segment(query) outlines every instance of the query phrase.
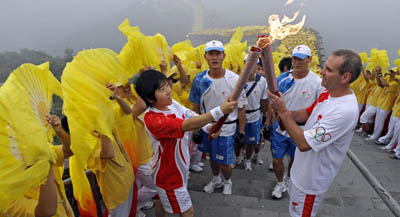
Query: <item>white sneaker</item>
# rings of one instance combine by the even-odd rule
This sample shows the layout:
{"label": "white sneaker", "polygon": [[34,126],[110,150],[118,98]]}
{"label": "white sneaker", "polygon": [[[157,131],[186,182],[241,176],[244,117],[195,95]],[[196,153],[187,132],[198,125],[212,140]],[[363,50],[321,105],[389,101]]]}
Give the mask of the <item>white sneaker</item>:
{"label": "white sneaker", "polygon": [[366,139],[365,137],[365,141],[375,141],[375,140],[370,134]]}
{"label": "white sneaker", "polygon": [[272,193],[272,198],[276,199],[280,199],[282,197],[282,193],[288,190],[287,189],[285,186],[284,180],[283,182],[278,182],[275,187]]}
{"label": "white sneaker", "polygon": [[241,164],[242,164],[243,159],[242,161],[241,157],[236,157],[236,158],[233,163],[232,166],[232,168],[236,168],[235,167],[240,165]]}
{"label": "white sneaker", "polygon": [[216,178],[213,177],[211,181],[203,188],[204,192],[209,193],[213,193],[216,188],[218,188],[222,187],[223,184],[221,178],[219,177],[217,181]]}
{"label": "white sneaker", "polygon": [[252,171],[251,164],[251,160],[246,160],[245,163],[245,170],[248,171]]}
{"label": "white sneaker", "polygon": [[204,163],[200,162],[197,164],[201,167],[204,167],[206,165]]}
{"label": "white sneaker", "polygon": [[268,167],[270,171],[273,171],[274,170],[272,161],[269,165],[269,167]]}
{"label": "white sneaker", "polygon": [[358,128],[360,129],[355,130],[356,133],[362,133],[363,131],[362,127]]}
{"label": "white sneaker", "polygon": [[258,154],[254,154],[253,157],[253,161],[254,163],[259,165],[263,165],[264,162],[259,158]]}
{"label": "white sneaker", "polygon": [[288,189],[290,180],[290,177],[286,176],[285,176],[283,181],[285,185],[285,188]]}
{"label": "white sneaker", "polygon": [[137,210],[136,215],[136,217],[146,217],[146,214],[141,211],[142,210]]}
{"label": "white sneaker", "polygon": [[221,192],[225,195],[231,195],[232,193],[232,182],[230,178],[229,180],[225,180],[223,184],[223,192]]}
{"label": "white sneaker", "polygon": [[153,208],[154,204],[155,203],[151,200],[150,200],[148,201],[147,201],[141,209],[144,209],[145,210]]}
{"label": "white sneaker", "polygon": [[202,172],[203,170],[203,168],[201,166],[197,165],[192,165],[190,168],[191,171],[196,172]]}

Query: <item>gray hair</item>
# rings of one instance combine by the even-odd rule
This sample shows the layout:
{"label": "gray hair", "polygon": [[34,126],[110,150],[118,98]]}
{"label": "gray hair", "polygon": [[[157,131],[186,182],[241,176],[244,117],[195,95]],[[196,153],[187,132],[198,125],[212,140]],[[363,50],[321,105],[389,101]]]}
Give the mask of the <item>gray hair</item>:
{"label": "gray hair", "polygon": [[340,49],[333,52],[332,55],[339,57],[343,57],[343,61],[342,64],[338,67],[339,71],[339,74],[342,75],[346,72],[348,72],[351,74],[351,78],[349,83],[351,83],[357,79],[361,72],[362,68],[362,62],[360,56],[355,52],[351,50],[344,49]]}

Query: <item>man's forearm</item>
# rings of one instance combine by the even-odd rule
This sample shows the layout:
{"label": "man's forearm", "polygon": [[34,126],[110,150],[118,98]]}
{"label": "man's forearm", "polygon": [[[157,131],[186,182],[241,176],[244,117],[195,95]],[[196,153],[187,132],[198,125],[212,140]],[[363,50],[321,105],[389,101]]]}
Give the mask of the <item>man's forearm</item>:
{"label": "man's forearm", "polygon": [[309,113],[304,109],[300,110],[294,111],[290,111],[291,116],[296,123],[298,124],[302,124],[306,123],[307,120],[309,116]]}

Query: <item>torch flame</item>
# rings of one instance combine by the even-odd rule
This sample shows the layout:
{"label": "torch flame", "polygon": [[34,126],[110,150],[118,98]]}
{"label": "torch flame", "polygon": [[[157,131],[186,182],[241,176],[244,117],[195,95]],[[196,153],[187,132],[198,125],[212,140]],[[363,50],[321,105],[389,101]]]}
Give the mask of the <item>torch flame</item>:
{"label": "torch flame", "polygon": [[289,0],[285,3],[285,7],[293,3],[293,0]]}
{"label": "torch flame", "polygon": [[294,21],[298,16],[300,11],[296,11],[292,19],[286,16],[284,16],[282,20],[279,19],[279,15],[275,14],[272,14],[269,18],[270,32],[268,37],[260,37],[257,43],[258,46],[263,48],[267,45],[272,43],[275,40],[282,40],[288,36],[291,35],[297,34],[302,28],[304,26],[306,15],[304,15],[302,19],[299,23],[292,25],[287,23],[290,23]]}

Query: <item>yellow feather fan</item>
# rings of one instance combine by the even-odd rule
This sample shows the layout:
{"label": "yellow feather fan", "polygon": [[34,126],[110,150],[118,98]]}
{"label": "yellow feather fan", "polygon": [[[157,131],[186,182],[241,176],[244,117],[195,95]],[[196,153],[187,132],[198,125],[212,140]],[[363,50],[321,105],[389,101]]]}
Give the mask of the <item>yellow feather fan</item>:
{"label": "yellow feather fan", "polygon": [[50,163],[55,161],[55,157],[51,149],[52,143],[52,132],[51,127],[47,124],[46,117],[50,112],[53,94],[61,95],[61,85],[49,70],[49,64],[48,62],[38,66],[31,64],[24,64],[12,72],[0,90],[0,180],[0,211],[9,208],[11,201],[21,198],[33,188],[45,182],[50,168]]}

